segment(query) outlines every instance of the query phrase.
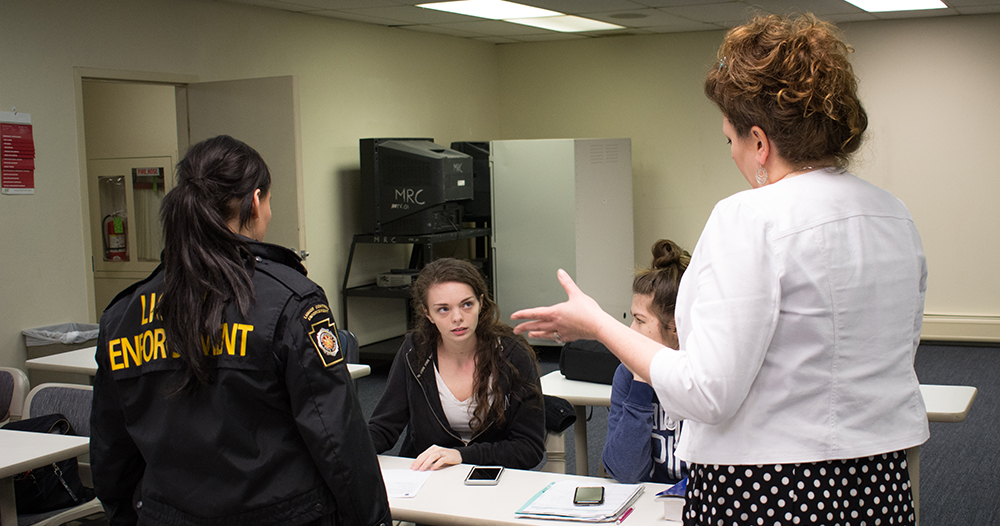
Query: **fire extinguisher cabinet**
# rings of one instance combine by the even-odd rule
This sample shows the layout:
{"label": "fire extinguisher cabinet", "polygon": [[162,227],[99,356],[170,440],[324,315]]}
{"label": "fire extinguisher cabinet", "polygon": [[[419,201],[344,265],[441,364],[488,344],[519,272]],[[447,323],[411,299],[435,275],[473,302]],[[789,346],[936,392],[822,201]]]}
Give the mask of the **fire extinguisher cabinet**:
{"label": "fire extinguisher cabinet", "polygon": [[88,160],[93,264],[94,271],[96,312],[100,313],[117,293],[136,281],[145,277],[159,264],[162,242],[159,215],[160,202],[173,183],[174,154],[168,156]]}

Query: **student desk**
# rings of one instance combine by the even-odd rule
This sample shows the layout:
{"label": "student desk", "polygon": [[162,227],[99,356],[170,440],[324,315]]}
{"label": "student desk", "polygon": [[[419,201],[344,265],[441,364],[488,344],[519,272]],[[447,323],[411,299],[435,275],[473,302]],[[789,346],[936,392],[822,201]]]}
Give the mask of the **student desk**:
{"label": "student desk", "polygon": [[[96,346],[82,349],[75,350],[27,360],[26,367],[30,369],[46,370],[87,375],[91,377],[95,376],[97,371],[96,354]],[[351,378],[356,379],[370,374],[371,370],[369,365],[347,363]]]}
{"label": "student desk", "polygon": [[[544,375],[541,379],[543,393],[565,399],[574,406],[577,417],[574,427],[577,475],[588,475],[588,441],[586,425],[586,406],[598,406],[609,407],[612,388],[608,385],[567,379],[557,370]],[[920,389],[925,402],[929,422],[960,422],[965,419],[977,394],[977,388],[969,386],[941,385],[921,385]]]}
{"label": "student desk", "polygon": [[[471,524],[490,526],[550,526],[569,523],[551,520],[519,519],[513,514],[532,497],[551,482],[567,479],[577,481],[579,485],[614,484],[613,480],[534,471],[506,469],[497,486],[465,486],[464,480],[472,465],[461,464],[432,472],[415,497],[409,498],[389,498],[392,519],[428,524],[465,526]],[[664,504],[653,500],[657,493],[671,487],[666,484],[646,483],[644,491],[633,505],[633,512],[622,524],[626,526],[642,526],[652,524],[678,524],[664,519]],[[412,458],[379,455],[379,459],[382,469],[408,469]]]}
{"label": "student desk", "polygon": [[0,429],[0,483],[0,526],[17,526],[17,517],[13,478],[16,474],[55,462],[75,457],[89,452],[89,437],[17,431]]}

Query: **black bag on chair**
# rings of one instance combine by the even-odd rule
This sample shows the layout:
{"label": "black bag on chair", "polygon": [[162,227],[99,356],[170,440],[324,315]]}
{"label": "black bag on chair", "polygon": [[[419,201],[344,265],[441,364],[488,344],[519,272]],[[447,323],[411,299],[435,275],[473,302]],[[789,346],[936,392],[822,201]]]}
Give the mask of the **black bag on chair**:
{"label": "black bag on chair", "polygon": [[601,342],[594,340],[577,340],[564,345],[560,354],[560,370],[567,379],[585,381],[611,385],[620,360],[614,355]]}
{"label": "black bag on chair", "polygon": [[[79,476],[79,467],[76,457],[18,474],[14,478],[16,506],[19,513],[40,513],[78,505],[92,500],[95,496],[94,489],[83,486]],[[3,429],[35,432],[75,435],[69,421],[61,414],[50,414],[8,423]]]}

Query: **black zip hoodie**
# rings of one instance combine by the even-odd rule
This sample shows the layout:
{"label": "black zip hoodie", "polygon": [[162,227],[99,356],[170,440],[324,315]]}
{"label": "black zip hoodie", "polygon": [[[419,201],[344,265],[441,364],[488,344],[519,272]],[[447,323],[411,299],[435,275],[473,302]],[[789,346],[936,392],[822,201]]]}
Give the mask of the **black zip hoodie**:
{"label": "black zip hoodie", "polygon": [[519,339],[507,337],[501,339],[501,351],[518,373],[517,386],[503,386],[506,393],[505,420],[502,424],[491,423],[465,444],[450,426],[442,408],[435,378],[433,363],[436,359],[436,351],[429,354],[427,359],[418,364],[411,332],[400,348],[392,365],[385,390],[368,424],[376,452],[381,453],[393,448],[404,428],[408,431],[400,450],[401,456],[414,458],[432,445],[459,450],[465,464],[498,465],[518,469],[530,469],[540,463],[543,457],[545,436],[544,413],[537,362],[529,349]]}

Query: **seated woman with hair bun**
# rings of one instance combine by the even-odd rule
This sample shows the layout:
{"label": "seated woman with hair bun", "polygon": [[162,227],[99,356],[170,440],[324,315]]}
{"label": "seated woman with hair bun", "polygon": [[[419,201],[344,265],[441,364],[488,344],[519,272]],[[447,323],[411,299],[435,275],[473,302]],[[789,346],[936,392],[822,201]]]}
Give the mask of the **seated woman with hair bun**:
{"label": "seated woman with hair bun", "polygon": [[[606,472],[620,483],[654,482],[675,484],[687,475],[687,467],[675,454],[681,430],[681,422],[672,418],[659,402],[652,387],[621,364],[616,370],[613,382],[607,436],[602,457]],[[634,279],[632,288],[633,296],[631,310],[633,318],[632,329],[672,349],[679,347],[674,310],[680,279],[690,260],[690,255],[671,240],[659,240],[652,247],[653,260],[651,268],[642,271]]]}
{"label": "seated woman with hair bun", "polygon": [[846,171],[848,160],[860,147],[868,123],[845,45],[835,27],[810,15],[759,16],[728,32],[705,82],[703,91],[722,112],[722,131],[730,145],[732,159],[751,188],[719,201],[708,219],[680,285],[675,312],[679,352],[629,329],[607,314],[561,270],[558,277],[570,297],[566,303],[516,312],[517,330],[534,338],[597,339],[606,345],[636,376],[650,381],[665,411],[685,421],[677,456],[689,464],[684,524],[915,524],[906,450],[928,439],[928,421],[913,364],[922,324],[927,268],[919,234],[905,205],[891,194]]}

